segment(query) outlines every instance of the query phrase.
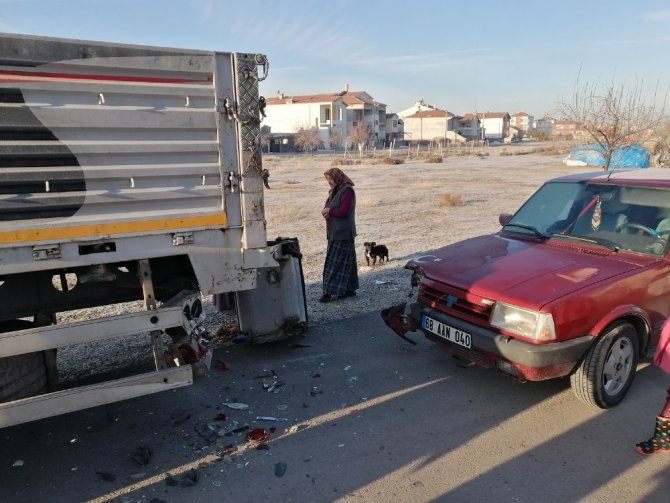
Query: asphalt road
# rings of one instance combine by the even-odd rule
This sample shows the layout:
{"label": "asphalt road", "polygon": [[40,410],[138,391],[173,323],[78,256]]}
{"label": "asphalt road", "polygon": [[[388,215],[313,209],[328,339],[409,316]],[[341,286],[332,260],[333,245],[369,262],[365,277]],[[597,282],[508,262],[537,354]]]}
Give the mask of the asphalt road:
{"label": "asphalt road", "polygon": [[[668,501],[670,492],[670,454],[643,458],[634,452],[633,445],[649,436],[670,379],[657,369],[646,366],[637,377],[624,403],[608,412],[590,408],[575,400],[566,381],[518,384],[493,371],[465,365],[416,333],[417,346],[408,345],[384,326],[376,312],[313,327],[305,338],[256,347],[234,346],[217,351],[214,360],[226,363],[227,369],[214,368],[193,386],[0,430],[0,502],[152,501],[181,502],[231,501],[235,502],[420,501],[480,502]],[[249,429],[263,428],[271,434],[263,449],[247,439]],[[246,403],[247,410],[229,408],[225,403]],[[256,420],[259,415],[284,419],[288,421]],[[276,393],[264,389],[277,380]],[[226,420],[214,421],[218,413],[225,414]]]}

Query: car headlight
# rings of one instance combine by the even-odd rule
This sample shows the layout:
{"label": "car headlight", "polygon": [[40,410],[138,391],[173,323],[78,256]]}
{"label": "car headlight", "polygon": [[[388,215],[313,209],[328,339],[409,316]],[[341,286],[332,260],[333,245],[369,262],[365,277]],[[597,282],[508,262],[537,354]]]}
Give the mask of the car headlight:
{"label": "car headlight", "polygon": [[552,314],[544,313],[514,306],[500,302],[497,302],[493,310],[490,321],[491,325],[508,332],[539,341],[555,340],[556,336]]}

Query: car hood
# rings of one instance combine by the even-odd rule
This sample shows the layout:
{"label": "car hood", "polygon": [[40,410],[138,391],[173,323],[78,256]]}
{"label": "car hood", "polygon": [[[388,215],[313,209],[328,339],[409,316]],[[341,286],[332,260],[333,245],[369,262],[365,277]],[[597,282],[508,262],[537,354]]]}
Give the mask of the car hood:
{"label": "car hood", "polygon": [[487,299],[521,303],[528,307],[538,308],[558,298],[580,289],[639,268],[650,260],[646,258],[638,259],[629,255],[617,254],[605,249],[588,249],[561,241],[538,242],[510,239],[497,235],[488,235],[462,241],[414,258],[412,262],[420,266],[424,276],[428,279],[455,287]]}

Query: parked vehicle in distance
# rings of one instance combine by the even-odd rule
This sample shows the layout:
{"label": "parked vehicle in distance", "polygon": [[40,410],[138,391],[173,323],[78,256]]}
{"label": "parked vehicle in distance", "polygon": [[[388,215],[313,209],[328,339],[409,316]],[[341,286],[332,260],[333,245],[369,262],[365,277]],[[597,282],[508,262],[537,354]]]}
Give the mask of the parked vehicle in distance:
{"label": "parked vehicle in distance", "polygon": [[503,228],[496,234],[476,237],[435,250],[411,260],[405,267],[413,271],[412,283],[419,286],[417,303],[392,307],[381,313],[387,324],[405,339],[407,331],[421,330],[428,339],[442,343],[452,352],[478,365],[495,368],[521,381],[535,381],[568,376],[576,396],[588,404],[602,408],[613,407],[624,398],[634,378],[638,361],[657,342],[661,327],[670,312],[670,262],[668,240],[670,233],[670,169],[635,169],[581,174],[552,179],[537,190],[514,215],[503,214],[498,218]]}

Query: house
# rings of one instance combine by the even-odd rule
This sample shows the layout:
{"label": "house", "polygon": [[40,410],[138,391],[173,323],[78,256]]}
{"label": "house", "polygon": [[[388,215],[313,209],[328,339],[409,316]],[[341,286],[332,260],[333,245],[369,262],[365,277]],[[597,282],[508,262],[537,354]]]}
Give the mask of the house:
{"label": "house", "polygon": [[386,138],[389,142],[394,140],[403,139],[404,137],[404,121],[399,117],[397,113],[390,113],[386,112]]}
{"label": "house", "polygon": [[549,116],[545,116],[540,119],[535,120],[533,127],[536,133],[542,134],[547,136],[551,136],[553,131],[553,126],[556,121],[555,119]]}
{"label": "house", "polygon": [[556,120],[553,124],[552,133],[552,137],[557,138],[574,138],[578,128],[578,124],[576,122],[564,119]]}
{"label": "house", "polygon": [[436,109],[428,109],[405,117],[404,124],[405,139],[415,142],[428,140],[432,140],[436,138],[448,138],[454,135],[453,122],[454,114],[444,110]]}
{"label": "house", "polygon": [[452,122],[455,132],[466,140],[477,140],[482,139],[482,133],[481,122],[479,118],[476,114],[467,114],[464,116],[458,116],[453,119]]}
{"label": "house", "polygon": [[432,110],[436,110],[437,107],[425,104],[424,100],[417,100],[414,105],[397,113],[402,120],[413,114],[424,111]]}
{"label": "house", "polygon": [[386,138],[386,105],[375,101],[368,93],[361,91],[353,92],[348,90],[348,84],[342,92],[295,96],[287,96],[282,93],[266,99],[265,117],[263,123],[274,134],[294,133],[302,129],[315,128],[327,148],[331,148],[331,137],[345,140],[360,123],[366,125],[369,132],[369,142],[384,142]]}
{"label": "house", "polygon": [[465,114],[470,118],[475,117],[479,119],[482,130],[482,138],[489,140],[495,140],[504,141],[504,139],[510,136],[510,115],[506,112],[488,112],[484,113]]}
{"label": "house", "polygon": [[510,117],[510,125],[516,128],[522,132],[522,135],[527,134],[533,129],[534,123],[534,117],[524,112],[518,112]]}

